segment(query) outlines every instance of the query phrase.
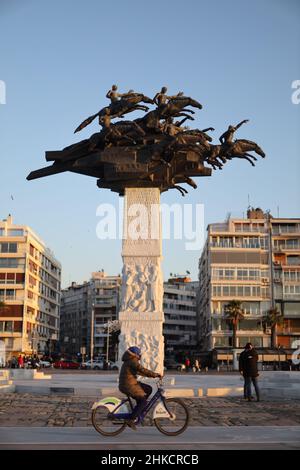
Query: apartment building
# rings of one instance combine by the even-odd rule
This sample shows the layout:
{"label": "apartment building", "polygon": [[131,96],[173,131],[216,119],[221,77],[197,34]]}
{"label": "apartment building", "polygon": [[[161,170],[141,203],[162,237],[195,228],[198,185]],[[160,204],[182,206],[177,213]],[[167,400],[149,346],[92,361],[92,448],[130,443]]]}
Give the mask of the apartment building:
{"label": "apartment building", "polygon": [[107,330],[105,326],[109,322],[118,318],[120,296],[121,276],[109,276],[103,271],[93,272],[89,281],[82,284],[77,284],[74,282],[67,288],[62,291],[61,317],[61,328],[60,341],[62,351],[73,356],[79,353],[90,356],[92,348],[94,356],[106,354],[107,340],[110,351],[110,356],[114,356],[115,351],[113,349],[112,334],[109,333],[109,340]]}
{"label": "apartment building", "polygon": [[87,281],[82,284],[77,284],[76,282],[72,282],[71,286],[62,290],[61,303],[60,334],[60,349],[62,354],[66,353],[75,356],[79,353],[86,354],[88,350],[88,332],[90,328],[90,318],[88,310],[88,305],[89,285]]}
{"label": "apartment building", "polygon": [[196,295],[199,283],[192,280],[186,276],[170,278],[164,285],[164,290],[163,305],[165,320],[163,327],[163,331],[165,343],[165,351],[166,355],[172,355],[177,352],[183,351],[188,352],[194,350],[197,345],[197,329],[196,306]]}
{"label": "apartment building", "polygon": [[199,263],[199,288],[197,298],[198,332],[201,349],[208,350],[215,348],[227,348],[232,346],[232,331],[224,316],[224,306],[231,300],[241,300],[245,317],[239,323],[237,335],[238,346],[243,347],[246,342],[250,341],[258,348],[270,347],[270,330],[264,328],[263,320],[269,309],[276,307],[284,314],[284,326],[278,330],[277,345],[291,348],[295,340],[300,338],[300,219],[275,218],[259,209],[248,209],[246,220],[229,218],[225,223],[209,224],[207,239]]}
{"label": "apartment building", "polygon": [[29,354],[35,353],[44,354],[53,351],[58,340],[59,334],[60,300],[61,264],[57,261],[52,252],[36,234],[31,228],[25,225],[17,225],[13,223],[12,215],[0,222],[0,300],[3,304],[0,310],[0,341],[5,348],[7,360],[22,353]]}

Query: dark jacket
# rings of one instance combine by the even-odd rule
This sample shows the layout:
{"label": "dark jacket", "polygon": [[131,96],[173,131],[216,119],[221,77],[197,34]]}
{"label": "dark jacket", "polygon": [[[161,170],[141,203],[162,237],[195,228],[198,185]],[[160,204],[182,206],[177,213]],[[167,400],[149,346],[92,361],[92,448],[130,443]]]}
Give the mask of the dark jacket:
{"label": "dark jacket", "polygon": [[245,350],[240,354],[239,359],[239,371],[242,372],[244,377],[256,377],[259,375],[258,372],[257,364],[258,360],[258,355],[255,349],[250,349],[252,350]]}
{"label": "dark jacket", "polygon": [[127,350],[123,355],[122,359],[123,363],[120,371],[119,380],[119,390],[123,393],[132,397],[141,398],[145,396],[145,392],[139,384],[137,380],[138,375],[155,378],[155,377],[159,377],[159,374],[153,372],[141,366],[139,362],[139,357],[133,353]]}

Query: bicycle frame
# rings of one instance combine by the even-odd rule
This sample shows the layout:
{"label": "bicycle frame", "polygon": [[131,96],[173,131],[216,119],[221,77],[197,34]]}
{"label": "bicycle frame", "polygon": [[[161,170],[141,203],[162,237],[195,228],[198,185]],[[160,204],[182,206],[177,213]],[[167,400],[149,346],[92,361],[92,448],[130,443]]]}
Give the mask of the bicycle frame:
{"label": "bicycle frame", "polygon": [[[111,412],[111,416],[115,419],[126,420],[131,419],[132,413],[134,410],[130,398],[121,401],[121,403]],[[144,409],[138,417],[137,415],[137,420],[136,424],[141,424],[144,419],[148,413],[156,403],[157,403],[160,399],[163,404],[166,410],[169,414],[171,417],[171,415],[167,408],[164,395],[162,393],[163,389],[159,387],[158,388],[158,389],[151,399],[149,401]],[[130,404],[131,409],[131,413],[116,413],[117,410],[127,402],[131,403]]]}

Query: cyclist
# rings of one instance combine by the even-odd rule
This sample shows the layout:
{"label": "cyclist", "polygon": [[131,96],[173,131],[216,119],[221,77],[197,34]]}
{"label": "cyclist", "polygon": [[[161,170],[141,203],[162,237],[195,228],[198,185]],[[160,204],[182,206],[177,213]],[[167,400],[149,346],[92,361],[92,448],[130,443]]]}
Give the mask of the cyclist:
{"label": "cyclist", "polygon": [[127,349],[122,358],[123,364],[120,371],[119,380],[119,390],[123,393],[135,399],[137,404],[132,413],[131,418],[127,421],[127,425],[136,431],[136,427],[134,423],[135,419],[139,416],[144,409],[147,403],[147,398],[152,394],[152,387],[137,380],[138,375],[146,377],[158,378],[162,378],[161,374],[153,372],[143,367],[140,363],[141,355],[140,347],[134,346]]}

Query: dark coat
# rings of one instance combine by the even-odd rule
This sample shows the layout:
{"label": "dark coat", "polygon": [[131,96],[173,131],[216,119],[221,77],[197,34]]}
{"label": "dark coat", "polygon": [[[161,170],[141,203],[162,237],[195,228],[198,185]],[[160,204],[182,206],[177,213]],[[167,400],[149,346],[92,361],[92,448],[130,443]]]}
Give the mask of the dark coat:
{"label": "dark coat", "polygon": [[139,357],[133,353],[127,350],[123,355],[122,359],[123,363],[120,371],[119,380],[119,390],[126,395],[133,397],[142,398],[145,396],[145,392],[139,384],[137,380],[137,375],[154,378],[159,377],[159,374],[153,372],[141,366],[139,362]]}
{"label": "dark coat", "polygon": [[258,355],[255,349],[250,349],[252,350],[245,350],[240,354],[239,359],[239,371],[242,372],[244,377],[256,377],[259,375],[258,372],[257,364],[258,360]]}

